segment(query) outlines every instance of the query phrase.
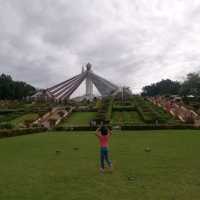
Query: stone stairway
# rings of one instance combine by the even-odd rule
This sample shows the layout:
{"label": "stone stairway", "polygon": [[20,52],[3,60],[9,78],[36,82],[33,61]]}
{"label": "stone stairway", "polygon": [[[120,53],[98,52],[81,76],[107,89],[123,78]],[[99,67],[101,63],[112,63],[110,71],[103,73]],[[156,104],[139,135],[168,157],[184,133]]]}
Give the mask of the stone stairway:
{"label": "stone stairway", "polygon": [[[197,113],[192,110],[185,107],[182,103],[178,103],[171,100],[169,100],[163,97],[153,97],[148,99],[153,103],[158,106],[160,106],[165,110],[171,114],[175,117],[177,117],[180,121],[185,122],[194,122],[195,126],[196,124],[197,126],[200,120],[199,117],[200,117]],[[200,124],[198,125],[200,126]]]}
{"label": "stone stairway", "polygon": [[45,127],[49,129],[53,128],[61,122],[61,120],[71,113],[73,111],[74,107],[71,107],[69,111],[66,110],[65,107],[54,107],[51,111],[47,113],[40,118],[36,120],[33,124],[37,124],[37,125]]}

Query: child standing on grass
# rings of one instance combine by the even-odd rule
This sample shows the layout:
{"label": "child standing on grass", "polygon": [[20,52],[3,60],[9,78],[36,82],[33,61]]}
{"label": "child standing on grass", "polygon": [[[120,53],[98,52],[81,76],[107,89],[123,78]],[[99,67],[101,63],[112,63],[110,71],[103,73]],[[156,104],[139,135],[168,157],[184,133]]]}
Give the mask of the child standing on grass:
{"label": "child standing on grass", "polygon": [[103,125],[104,126],[102,126],[96,130],[96,136],[98,137],[100,144],[100,171],[103,172],[104,172],[105,168],[104,164],[104,160],[106,161],[108,165],[110,170],[112,170],[112,164],[109,158],[108,153],[109,140],[111,135],[112,135],[112,133],[110,129]]}

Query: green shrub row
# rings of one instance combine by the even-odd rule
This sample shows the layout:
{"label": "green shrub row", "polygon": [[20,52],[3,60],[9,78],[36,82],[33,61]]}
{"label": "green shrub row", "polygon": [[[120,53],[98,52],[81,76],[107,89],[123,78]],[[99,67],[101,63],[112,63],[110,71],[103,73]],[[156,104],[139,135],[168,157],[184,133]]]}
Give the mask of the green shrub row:
{"label": "green shrub row", "polygon": [[19,111],[18,109],[0,109],[0,114],[8,114],[13,113]]}
{"label": "green shrub row", "polygon": [[73,111],[76,112],[97,112],[97,109],[95,108],[77,108]]}
{"label": "green shrub row", "polygon": [[3,122],[7,122],[12,120],[20,116],[19,114],[15,113],[12,114],[0,115],[0,123]]}
{"label": "green shrub row", "polygon": [[96,127],[92,126],[94,127],[88,126],[73,126],[69,127],[71,126],[67,127],[59,126],[57,127],[56,127],[52,130],[59,131],[94,131],[97,129],[97,125]]}
{"label": "green shrub row", "polygon": [[23,135],[37,133],[44,132],[48,129],[44,128],[26,128],[24,129],[12,129],[8,130],[8,129],[3,130],[5,129],[0,130],[0,138],[7,137],[11,137]]}
{"label": "green shrub row", "polygon": [[113,111],[120,111],[118,112],[125,111],[136,111],[136,107],[134,106],[114,106],[113,109]]}
{"label": "green shrub row", "polygon": [[158,125],[151,124],[147,125],[137,125],[133,126],[129,125],[126,126],[126,125],[121,126],[121,130],[155,130],[170,129],[181,129],[179,130],[184,129],[200,129],[200,128],[195,127],[192,125],[166,125],[168,124]]}
{"label": "green shrub row", "polygon": [[2,122],[4,123],[0,123],[0,129],[13,129],[14,127],[14,125],[10,123],[6,122]]}

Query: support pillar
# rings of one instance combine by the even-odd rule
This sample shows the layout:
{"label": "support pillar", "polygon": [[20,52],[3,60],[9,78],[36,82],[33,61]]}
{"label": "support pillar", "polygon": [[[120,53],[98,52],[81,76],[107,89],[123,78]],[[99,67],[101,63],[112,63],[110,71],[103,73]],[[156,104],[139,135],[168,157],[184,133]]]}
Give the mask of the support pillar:
{"label": "support pillar", "polygon": [[[92,100],[93,96],[93,84],[91,79],[90,76],[87,76],[86,81],[86,97],[90,100]],[[90,72],[91,71],[91,67],[92,67],[90,63],[89,62],[86,66],[87,72]]]}

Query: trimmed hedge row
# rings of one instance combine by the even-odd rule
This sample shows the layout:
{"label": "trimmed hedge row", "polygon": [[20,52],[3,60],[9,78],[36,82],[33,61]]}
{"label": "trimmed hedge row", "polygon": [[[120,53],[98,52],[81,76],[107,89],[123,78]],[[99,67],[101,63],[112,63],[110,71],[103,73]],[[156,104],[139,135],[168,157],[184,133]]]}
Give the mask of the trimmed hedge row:
{"label": "trimmed hedge row", "polygon": [[4,129],[0,130],[0,138],[8,137],[12,137],[17,136],[31,134],[35,133],[44,132],[48,130],[45,128],[26,128],[24,129],[10,129],[12,130]]}
{"label": "trimmed hedge row", "polygon": [[[115,127],[119,127],[116,129],[121,130],[156,130],[179,129],[179,130],[186,129],[195,129],[200,130],[200,127],[195,127],[192,125],[158,125],[151,124],[147,125],[143,124],[136,124],[134,125],[126,125],[118,126],[112,125],[114,126],[108,128],[115,129],[117,128]],[[97,128],[97,126],[93,127],[87,126],[76,126],[70,127],[70,126],[68,127],[57,127],[52,130],[57,131],[95,131]]]}
{"label": "trimmed hedge row", "polygon": [[[70,126],[66,127],[60,126],[61,127],[56,127],[52,130],[55,131],[97,131],[95,130],[99,127],[97,126]],[[112,129],[112,127],[110,125],[106,126],[110,129]]]}
{"label": "trimmed hedge row", "polygon": [[95,126],[92,127],[88,126],[74,126],[72,127],[68,126],[70,127],[66,127],[58,126],[60,127],[56,127],[52,130],[59,131],[96,131],[97,127]]}
{"label": "trimmed hedge row", "polygon": [[97,109],[95,108],[77,108],[73,111],[76,112],[97,112]]}
{"label": "trimmed hedge row", "polygon": [[172,129],[195,129],[200,130],[200,127],[195,127],[192,125],[156,125],[150,124],[148,125],[142,125],[130,126],[132,125],[128,126],[121,126],[121,130],[157,130]]}
{"label": "trimmed hedge row", "polygon": [[10,123],[6,122],[2,122],[4,123],[0,123],[0,129],[13,129],[14,127],[14,125]]}
{"label": "trimmed hedge row", "polygon": [[14,113],[16,114],[12,114],[0,115],[0,123],[2,123],[10,121],[20,116],[21,115]]}
{"label": "trimmed hedge row", "polygon": [[120,111],[118,112],[123,111],[136,111],[136,107],[134,106],[115,106],[114,108],[113,106],[113,111]]}

